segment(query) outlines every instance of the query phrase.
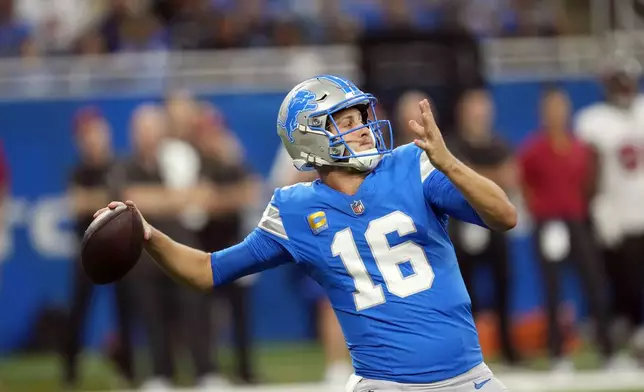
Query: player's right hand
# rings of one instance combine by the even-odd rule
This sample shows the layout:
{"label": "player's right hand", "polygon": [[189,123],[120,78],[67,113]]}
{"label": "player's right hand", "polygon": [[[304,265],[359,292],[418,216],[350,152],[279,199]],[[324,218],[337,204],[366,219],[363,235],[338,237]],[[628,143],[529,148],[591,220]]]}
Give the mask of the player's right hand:
{"label": "player's right hand", "polygon": [[419,108],[421,112],[422,120],[422,125],[414,120],[409,120],[410,129],[415,133],[417,137],[414,141],[415,145],[424,150],[433,166],[443,172],[455,163],[456,159],[448,149],[446,145],[440,130],[436,123],[428,100],[424,99],[419,104]]}
{"label": "player's right hand", "polygon": [[120,205],[124,205],[132,207],[136,210],[142,220],[142,224],[144,232],[144,238],[146,241],[151,239],[153,228],[145,219],[133,201],[128,200],[124,203],[119,201],[114,201],[110,202],[107,206],[100,209],[94,213],[93,218],[97,217],[107,210],[112,210],[116,209]]}

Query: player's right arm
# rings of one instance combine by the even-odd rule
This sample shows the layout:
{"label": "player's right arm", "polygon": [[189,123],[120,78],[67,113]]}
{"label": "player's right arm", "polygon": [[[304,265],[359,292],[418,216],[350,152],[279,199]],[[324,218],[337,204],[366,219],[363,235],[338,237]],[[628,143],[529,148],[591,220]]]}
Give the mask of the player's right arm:
{"label": "player's right arm", "polygon": [[[294,260],[292,253],[284,242],[277,240],[275,236],[283,235],[287,239],[280,217],[272,216],[275,206],[269,205],[258,227],[239,244],[217,252],[209,253],[178,243],[165,234],[153,227],[142,217],[144,229],[145,249],[160,267],[169,275],[176,280],[202,290],[208,290],[214,286],[224,284],[235,280],[241,277],[252,274],[290,262]],[[106,209],[113,209],[123,203],[113,202],[106,207],[96,212],[95,217],[99,215]],[[124,204],[136,207],[133,202],[128,201]]]}
{"label": "player's right arm", "polygon": [[480,175],[454,157],[447,148],[439,129],[434,120],[428,101],[424,100],[419,105],[422,116],[422,126],[412,119],[409,124],[419,138],[414,141],[415,145],[422,149],[420,164],[421,175],[425,196],[431,205],[445,213],[458,219],[472,223],[481,224],[495,230],[506,231],[514,227],[517,221],[516,209],[509,200],[505,192],[494,182]]}

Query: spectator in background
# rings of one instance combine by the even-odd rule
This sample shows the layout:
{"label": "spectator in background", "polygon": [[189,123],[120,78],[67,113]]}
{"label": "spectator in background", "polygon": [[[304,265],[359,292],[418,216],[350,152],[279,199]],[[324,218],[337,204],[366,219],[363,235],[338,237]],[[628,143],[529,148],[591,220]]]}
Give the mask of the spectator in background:
{"label": "spectator in background", "polygon": [[205,39],[206,31],[215,27],[210,24],[212,21],[212,16],[211,7],[206,2],[199,0],[185,0],[180,2],[173,2],[165,5],[164,9],[160,11],[166,19],[165,22],[167,24],[169,39],[171,45],[173,49],[182,50],[195,50],[200,48]]}
{"label": "spectator in background", "polygon": [[418,103],[425,99],[429,101],[431,106],[434,107],[430,97],[423,92],[415,90],[405,92],[399,97],[395,108],[396,118],[395,135],[394,133],[395,146],[401,146],[413,142],[416,137],[414,132],[410,127],[409,123],[412,119],[418,122],[422,121],[418,105]]}
{"label": "spectator in background", "polygon": [[179,2],[166,1],[158,2],[155,7],[155,12],[167,25],[169,43],[173,49],[184,50],[219,49],[225,49],[243,46],[247,43],[248,39],[245,22],[239,10],[230,6],[224,6],[204,0],[186,0]]}
{"label": "spectator in background", "polygon": [[99,90],[102,88],[113,88],[114,79],[104,78],[106,79],[92,77],[95,73],[91,71],[101,66],[107,60],[102,55],[106,53],[107,49],[103,37],[98,30],[92,30],[88,31],[80,37],[74,44],[73,50],[74,54],[80,56],[72,63],[70,71],[70,84],[75,91],[87,91],[93,89]]}
{"label": "spectator in background", "polygon": [[384,18],[382,27],[387,30],[404,30],[412,28],[412,19],[411,10],[407,1],[403,0],[394,2],[388,1],[383,1],[380,5]]}
{"label": "spectator in background", "polygon": [[34,27],[34,39],[37,45],[43,52],[52,53],[65,53],[71,50],[75,42],[82,36],[85,31],[99,19],[104,10],[105,0],[54,0],[21,0],[17,2],[18,14]]}
{"label": "spectator in background", "polygon": [[[168,95],[165,104],[165,111],[167,115],[168,124],[166,137],[160,147],[158,156],[160,173],[166,186],[171,189],[184,190],[199,186],[200,182],[201,164],[199,153],[195,147],[195,139],[199,110],[197,101],[186,91],[175,91]],[[199,205],[185,205],[178,218],[180,227],[196,239],[197,232],[202,229],[207,220],[207,212]]]}
{"label": "spectator in background", "polygon": [[614,367],[619,365],[619,361],[612,361],[613,349],[609,336],[609,321],[603,265],[587,224],[588,205],[596,180],[589,149],[570,132],[571,105],[567,95],[562,89],[547,89],[541,98],[541,130],[524,144],[519,158],[524,197],[536,224],[535,237],[537,252],[543,273],[549,329],[549,351],[554,371],[570,371],[573,366],[563,351],[563,339],[558,318],[560,300],[560,282],[563,262],[569,260],[574,263],[580,275],[584,293],[596,322],[597,342],[607,366]]}
{"label": "spectator in background", "polygon": [[219,11],[210,13],[210,18],[206,27],[204,30],[205,36],[200,44],[200,48],[208,50],[217,49],[227,49],[247,46],[251,40],[249,31],[243,19],[236,13],[226,13]]}
{"label": "spectator in background", "polygon": [[598,172],[597,191],[591,205],[592,223],[602,247],[614,293],[614,304],[617,315],[626,317],[636,334],[621,334],[632,338],[632,343],[640,353],[644,351],[644,306],[642,292],[642,280],[644,276],[644,210],[641,205],[644,198],[644,111],[644,98],[638,91],[638,85],[642,70],[638,61],[626,54],[617,52],[607,55],[606,62],[602,66],[601,82],[605,93],[605,99],[581,110],[577,115],[574,129],[580,139],[590,146]]}
{"label": "spectator in background", "polygon": [[[93,215],[97,208],[111,200],[107,185],[107,177],[113,161],[109,125],[99,112],[93,108],[85,108],[77,114],[74,126],[74,135],[80,155],[80,161],[73,171],[68,194],[75,223],[77,241],[81,243],[86,229],[93,220]],[[77,358],[85,329],[85,323],[94,290],[94,286],[84,273],[79,261],[73,264],[73,290],[70,317],[63,349],[65,386],[73,387],[78,381]],[[128,293],[127,281],[123,280],[114,284],[115,292],[116,308],[118,316],[118,339],[110,354],[122,376],[130,383],[134,382],[133,356],[131,340],[132,314],[130,306],[132,298]]]}
{"label": "spectator in background", "polygon": [[302,182],[307,182],[314,181],[318,175],[313,172],[300,171],[296,169],[291,158],[286,149],[280,145],[269,174],[268,187],[269,194],[272,195],[274,189]]}
{"label": "spectator in background", "polygon": [[503,22],[504,32],[509,35],[530,36],[548,36],[564,34],[568,29],[568,21],[565,11],[565,2],[558,0],[510,0],[508,5],[504,14]]}
{"label": "spectator in background", "polygon": [[99,24],[99,30],[105,42],[108,52],[116,52],[120,46],[120,35],[119,31],[120,25],[127,17],[130,11],[129,11],[126,0],[110,0],[108,4],[109,4],[102,20]]}
{"label": "spectator in background", "polygon": [[129,15],[129,16],[121,22],[118,32],[118,36],[119,46],[117,51],[123,52],[165,51],[168,48],[166,32],[164,27],[152,14],[142,11]]}
{"label": "spectator in background", "polygon": [[[386,2],[381,0],[377,1],[348,0],[337,0],[337,15],[349,15],[348,18],[351,18],[352,23],[356,25],[358,29],[361,33],[368,33],[380,30],[387,26],[388,20],[388,16],[384,4]],[[397,1],[396,4],[400,4],[406,9],[406,4],[401,4],[402,1]],[[406,13],[404,10],[399,13]]]}
{"label": "spectator in background", "polygon": [[26,23],[16,18],[15,13],[15,4],[14,0],[0,0],[0,57],[8,57],[31,56],[37,52],[35,43],[33,39],[31,27]]}
{"label": "spectator in background", "polygon": [[[167,135],[159,149],[160,173],[166,187],[181,192],[195,192],[195,199],[193,203],[186,203],[176,216],[175,228],[192,243],[201,245],[199,235],[207,223],[210,209],[219,200],[219,196],[211,192],[211,184],[204,182],[201,175],[203,166],[199,152],[196,147],[196,139],[200,108],[198,103],[188,91],[172,91],[167,97],[165,103],[165,110],[167,121]],[[212,303],[210,295],[195,292],[193,296],[186,296],[186,301],[194,302],[190,306],[203,316],[197,321],[193,320],[186,324],[187,332],[202,336],[202,344],[206,345],[205,349],[193,352],[194,360],[197,371],[198,384],[206,388],[222,387],[229,384],[219,374],[210,357],[211,342],[214,337],[210,316]]]}
{"label": "spectator in background", "polygon": [[[450,224],[450,232],[462,273],[472,301],[472,310],[475,314],[483,309],[474,284],[476,268],[485,265],[491,266],[494,283],[494,293],[493,308],[499,319],[499,339],[501,351],[504,361],[511,366],[519,365],[519,357],[512,342],[510,301],[512,290],[512,285],[507,234],[487,230],[464,222],[453,220]],[[456,109],[456,129],[446,141],[453,154],[466,163],[480,174],[495,182],[510,195],[518,191],[518,180],[516,174],[516,166],[509,145],[494,132],[494,108],[492,99],[487,91],[480,89],[468,90],[461,96]]]}
{"label": "spectator in background", "polygon": [[200,164],[200,157],[193,144],[199,111],[197,102],[188,91],[174,91],[167,96],[165,103],[165,108],[168,124],[167,128],[168,133],[161,144],[159,152],[159,161],[166,186],[178,189],[194,186],[199,182]]}
{"label": "spectator in background", "polygon": [[343,13],[341,7],[342,0],[326,0],[324,5],[321,9],[320,16],[318,20],[321,24],[320,28],[322,36],[318,38],[318,41],[324,41],[332,43],[349,43],[355,41],[360,32],[361,27],[355,17],[355,15]]}
{"label": "spectator in background", "polygon": [[469,0],[461,3],[457,13],[458,23],[469,31],[481,37],[495,36],[499,34],[504,26],[504,20],[507,15],[511,0]]}
{"label": "spectator in background", "polygon": [[194,50],[198,48],[203,36],[203,30],[207,28],[207,17],[209,9],[203,1],[197,0],[183,0],[167,3],[164,15],[167,19],[161,21],[167,26],[169,41],[172,49],[181,50]]}
{"label": "spectator in background", "polygon": [[73,51],[75,54],[89,56],[94,56],[101,55],[107,52],[106,42],[103,36],[98,31],[94,30],[88,30],[81,36],[78,39],[74,44]]}
{"label": "spectator in background", "polygon": [[[192,356],[198,385],[208,388],[215,388],[222,385],[217,376],[211,376],[213,366],[210,357],[210,330],[208,312],[210,300],[207,295],[179,285],[157,267],[146,252],[130,274],[135,282],[137,304],[147,336],[152,374],[143,384],[145,390],[167,390],[171,388],[175,372],[175,344],[177,340],[184,342]],[[187,187],[169,187],[164,184],[163,172],[159,162],[160,149],[166,132],[167,117],[161,107],[146,105],[138,108],[132,117],[131,132],[134,155],[128,160],[116,166],[110,177],[119,199],[135,200],[140,209],[149,217],[150,223],[187,243],[196,245],[196,238],[179,223],[179,217],[187,205],[202,205],[205,200],[211,200],[211,194],[203,188]],[[173,333],[176,329],[183,333]]]}
{"label": "spectator in background", "polygon": [[[244,32],[244,36],[247,40],[248,46],[264,46],[269,44],[269,14],[266,10],[266,1],[262,0],[238,0],[235,4],[234,14],[235,16],[235,26],[227,25],[223,28],[218,29],[232,33],[234,27]],[[230,15],[230,7],[226,7],[222,10],[222,6],[218,6],[217,13],[225,19],[225,15]]]}
{"label": "spectator in background", "polygon": [[291,47],[305,44],[304,31],[297,19],[289,16],[281,16],[273,19],[271,24],[270,35],[272,45],[283,47]]}
{"label": "spectator in background", "polygon": [[[163,89],[168,68],[167,64],[169,55],[166,29],[150,10],[150,1],[111,0],[109,9],[106,17],[101,24],[99,30],[103,36],[104,43],[109,52],[122,54],[111,59],[113,63],[113,67],[120,68],[122,74],[129,76],[118,81],[111,81],[112,84],[123,84],[123,88],[158,89]],[[146,52],[147,56],[130,56],[126,54]]]}
{"label": "spectator in background", "polygon": [[167,39],[166,32],[162,24],[152,13],[147,2],[143,1],[130,2],[126,0],[111,0],[105,17],[100,24],[100,31],[104,38],[108,52],[134,52],[158,50],[165,50],[167,47]]}
{"label": "spectator in background", "polygon": [[[198,133],[196,142],[202,158],[201,176],[216,187],[216,196],[208,207],[209,218],[207,224],[200,230],[200,242],[204,250],[210,252],[218,251],[237,244],[247,233],[243,232],[243,220],[245,211],[257,205],[260,189],[258,181],[250,172],[245,161],[244,151],[236,137],[226,126],[220,111],[205,102],[200,107]],[[234,342],[237,358],[237,367],[238,377],[245,383],[252,383],[256,381],[251,361],[250,323],[248,312],[250,295],[247,285],[253,281],[254,277],[246,277],[229,284],[215,289],[215,294],[222,297],[229,303],[234,327]]]}

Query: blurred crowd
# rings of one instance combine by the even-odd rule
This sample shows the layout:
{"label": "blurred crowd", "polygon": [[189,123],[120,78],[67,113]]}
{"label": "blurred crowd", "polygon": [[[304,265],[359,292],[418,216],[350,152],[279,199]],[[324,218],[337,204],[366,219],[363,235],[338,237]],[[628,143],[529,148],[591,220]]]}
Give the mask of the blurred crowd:
{"label": "blurred crowd", "polygon": [[493,36],[556,35],[575,30],[575,14],[588,15],[588,3],[551,0],[405,0],[396,1],[376,0],[94,0],[0,0],[0,57],[79,53],[90,54],[168,50],[196,50],[262,46],[285,46],[350,42],[364,33],[403,28],[422,31],[441,29],[466,29],[482,37]]}

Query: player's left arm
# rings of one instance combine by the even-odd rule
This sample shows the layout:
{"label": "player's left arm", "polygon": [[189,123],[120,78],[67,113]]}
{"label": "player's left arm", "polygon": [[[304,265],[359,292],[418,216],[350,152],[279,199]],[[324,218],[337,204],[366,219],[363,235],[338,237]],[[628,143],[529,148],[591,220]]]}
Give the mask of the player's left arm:
{"label": "player's left arm", "polygon": [[476,214],[485,225],[494,230],[505,231],[509,230],[517,224],[517,212],[504,191],[492,181],[479,174],[454,157],[447,148],[439,129],[434,120],[428,101],[424,100],[420,104],[423,126],[413,120],[409,122],[418,137],[413,143],[424,150],[427,162],[426,164],[436,169],[426,171],[424,182],[425,192],[430,201],[439,208],[458,219],[476,222]]}

